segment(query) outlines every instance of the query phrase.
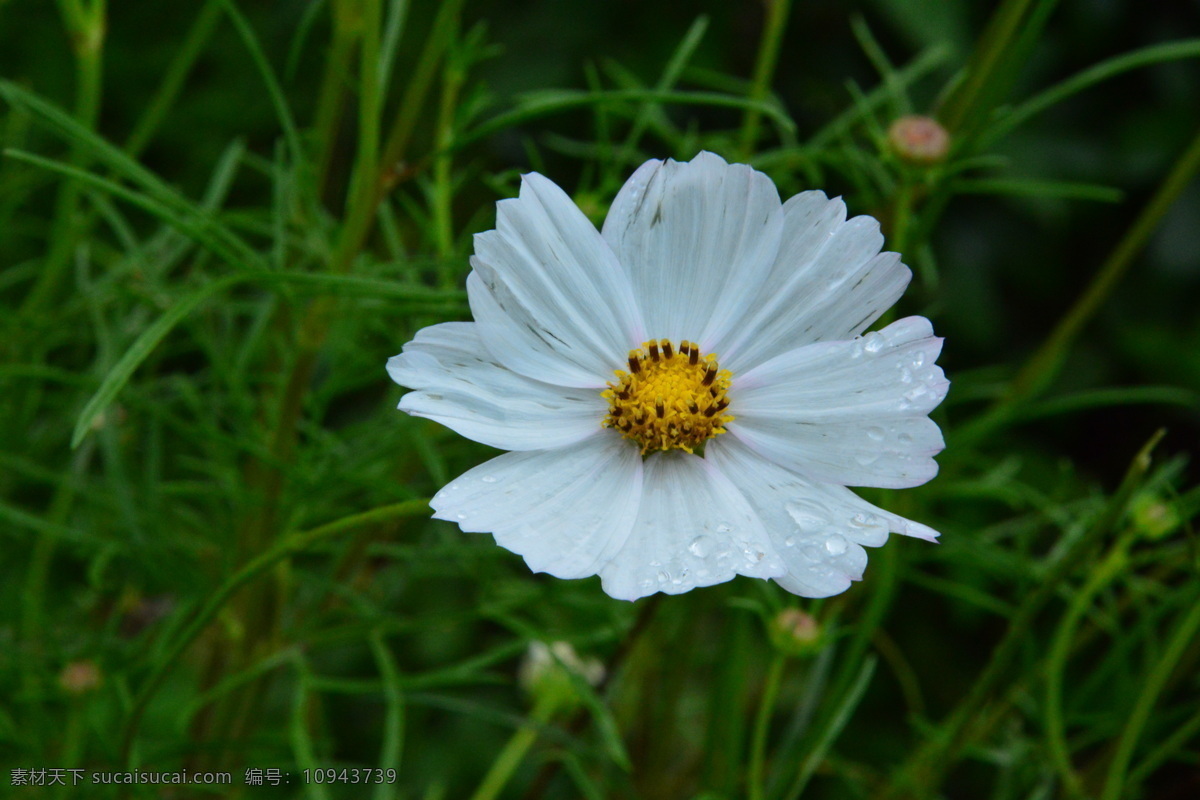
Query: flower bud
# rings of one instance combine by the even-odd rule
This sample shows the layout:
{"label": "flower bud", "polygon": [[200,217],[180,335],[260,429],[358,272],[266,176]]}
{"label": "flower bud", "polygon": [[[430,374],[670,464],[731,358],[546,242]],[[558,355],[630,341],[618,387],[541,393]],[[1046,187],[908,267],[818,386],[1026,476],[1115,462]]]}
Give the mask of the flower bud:
{"label": "flower bud", "polygon": [[58,682],[63,691],[70,695],[79,696],[89,693],[99,688],[102,682],[102,676],[99,668],[93,661],[85,659],[71,662],[65,665],[59,675]]}
{"label": "flower bud", "polygon": [[783,654],[793,656],[806,656],[817,652],[822,647],[822,631],[819,623],[812,615],[797,608],[786,608],[778,613],[771,621],[768,629],[771,642]]}
{"label": "flower bud", "polygon": [[577,692],[572,674],[582,679],[592,686],[598,686],[606,674],[603,665],[596,659],[581,659],[568,642],[558,641],[550,645],[540,641],[535,641],[530,644],[528,652],[519,669],[518,678],[521,685],[538,703],[546,702],[556,706],[572,706],[578,701]]}
{"label": "flower bud", "polygon": [[1135,497],[1130,508],[1132,524],[1137,531],[1147,538],[1153,540],[1163,538],[1181,524],[1182,519],[1174,504],[1151,493],[1144,493]]}
{"label": "flower bud", "polygon": [[890,127],[888,133],[888,142],[893,152],[906,162],[924,166],[928,166],[944,161],[949,151],[950,141],[949,133],[941,124],[931,117],[920,115],[906,115],[895,120]]}

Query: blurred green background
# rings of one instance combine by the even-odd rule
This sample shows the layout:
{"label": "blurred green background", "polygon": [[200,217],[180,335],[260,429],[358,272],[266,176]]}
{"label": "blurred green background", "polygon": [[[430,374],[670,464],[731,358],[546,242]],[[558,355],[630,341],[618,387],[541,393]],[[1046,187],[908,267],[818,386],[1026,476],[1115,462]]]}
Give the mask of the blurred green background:
{"label": "blurred green background", "polygon": [[[1200,796],[1196,511],[1200,381],[1200,151],[1200,3],[1075,0],[808,2],[198,2],[0,0],[0,333],[0,779],[13,796],[541,797],[738,798],[742,797],[1189,798]],[[382,366],[423,325],[469,317],[462,288],[473,234],[493,226],[495,200],[515,194],[518,174],[537,169],[565,188],[598,223],[622,180],[647,157],[689,158],[702,148],[764,169],[786,195],[816,187],[879,219],[916,274],[898,312],[927,314],[942,337],[951,395],[937,415],[948,441],[940,477],[918,490],[861,494],[944,533],[941,546],[898,540],[873,553],[864,582],[830,601],[799,600],[748,578],[660,601],[614,602],[596,582],[532,576],[517,556],[428,516],[422,499],[493,452],[393,409],[401,393]],[[111,769],[231,770],[232,788],[11,787],[15,768]],[[561,701],[522,688],[517,665],[535,640],[564,640],[609,668],[601,686],[574,677]],[[887,142],[887,127],[903,113],[935,114],[950,130],[954,149],[935,165],[910,164]],[[777,614],[794,606],[819,621],[821,641],[797,655],[778,648]],[[367,788],[302,781],[302,769],[395,769],[396,782]],[[244,787],[246,767],[288,771],[290,785]],[[1134,458],[1161,428],[1152,454]]]}

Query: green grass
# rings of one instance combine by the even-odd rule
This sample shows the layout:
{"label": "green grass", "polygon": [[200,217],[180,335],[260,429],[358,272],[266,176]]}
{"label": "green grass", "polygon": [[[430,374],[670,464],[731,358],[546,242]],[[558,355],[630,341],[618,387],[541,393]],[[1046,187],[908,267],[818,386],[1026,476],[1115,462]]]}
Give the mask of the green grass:
{"label": "green grass", "polygon": [[[5,797],[76,797],[81,789],[9,786],[29,769],[230,771],[232,787],[190,785],[182,796],[440,798],[1083,798],[1192,797],[1199,787],[1200,551],[1194,529],[1200,498],[1192,455],[1200,428],[1200,329],[1194,319],[1196,172],[1200,166],[1198,40],[1176,36],[1170,10],[1093,20],[1074,2],[1002,0],[987,19],[961,5],[876,0],[858,17],[835,4],[727,3],[686,19],[665,4],[517,4],[344,0],[272,6],[225,0],[186,4],[11,0],[0,2],[0,724]],[[703,148],[766,170],[784,195],[819,187],[878,217],[916,276],[897,312],[927,314],[943,336],[951,394],[935,416],[948,438],[938,478],[920,489],[862,495],[943,532],[939,546],[904,540],[872,552],[866,579],[835,599],[808,601],[753,579],[631,604],[608,599],[596,580],[562,581],[536,574],[490,540],[429,519],[428,497],[493,451],[400,412],[382,364],[422,326],[470,317],[463,288],[473,234],[493,226],[495,200],[514,195],[521,172],[543,170],[599,222],[622,181],[647,157],[689,158]],[[598,687],[568,672],[531,694],[518,671],[534,640],[563,641],[606,666]],[[931,166],[905,162],[887,143],[890,122],[911,112],[936,114],[953,134],[949,157]],[[797,607],[818,620],[819,640],[798,650],[779,647],[778,614]],[[325,770],[378,770],[395,781],[358,787],[312,779]],[[164,797],[158,786],[101,786],[87,797]],[[245,787],[246,768],[282,770],[291,783]]]}

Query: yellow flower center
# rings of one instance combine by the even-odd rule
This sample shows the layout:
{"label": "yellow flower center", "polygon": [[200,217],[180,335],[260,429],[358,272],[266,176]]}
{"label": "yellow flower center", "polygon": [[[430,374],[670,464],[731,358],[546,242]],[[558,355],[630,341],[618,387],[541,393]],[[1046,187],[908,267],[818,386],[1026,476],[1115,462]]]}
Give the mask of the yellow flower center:
{"label": "yellow flower center", "polygon": [[609,401],[609,412],[603,423],[639,444],[643,455],[656,450],[682,449],[690,453],[707,440],[726,431],[724,426],[735,418],[725,412],[730,403],[727,393],[732,378],[728,370],[719,370],[716,354],[703,355],[695,343],[682,340],[676,353],[668,339],[650,341],[629,353],[629,371],[615,370],[616,378],[601,395]]}

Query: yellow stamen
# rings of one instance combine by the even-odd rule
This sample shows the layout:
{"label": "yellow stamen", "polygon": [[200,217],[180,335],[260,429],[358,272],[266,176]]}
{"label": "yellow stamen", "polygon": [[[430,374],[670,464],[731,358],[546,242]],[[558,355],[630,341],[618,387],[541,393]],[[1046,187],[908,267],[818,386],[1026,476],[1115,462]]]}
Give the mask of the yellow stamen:
{"label": "yellow stamen", "polygon": [[602,425],[617,430],[640,445],[643,455],[658,450],[682,449],[691,452],[710,438],[727,431],[725,425],[735,418],[725,412],[731,403],[727,396],[732,374],[719,368],[715,354],[702,355],[695,342],[681,341],[677,352],[668,339],[647,341],[640,349],[629,352],[629,372],[615,370],[616,378],[601,395],[609,401],[609,412]]}

